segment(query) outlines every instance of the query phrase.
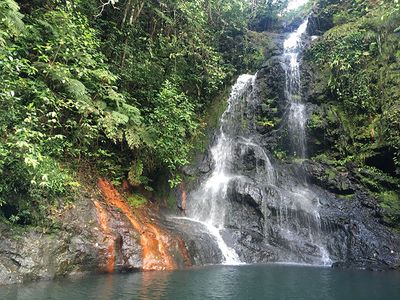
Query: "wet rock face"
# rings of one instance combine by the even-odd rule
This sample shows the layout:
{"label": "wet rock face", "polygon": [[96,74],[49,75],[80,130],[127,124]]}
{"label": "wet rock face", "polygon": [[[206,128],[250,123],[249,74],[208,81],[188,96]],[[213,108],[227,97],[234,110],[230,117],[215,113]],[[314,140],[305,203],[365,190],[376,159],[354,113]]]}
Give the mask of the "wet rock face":
{"label": "wet rock face", "polygon": [[[347,177],[346,180],[355,193],[351,199],[341,199],[327,190],[336,188],[337,182],[333,183],[321,180],[319,183],[326,186],[326,190],[317,186],[309,185],[319,202],[320,224],[315,220],[307,212],[300,209],[289,209],[285,212],[288,219],[296,229],[297,234],[305,239],[291,240],[290,236],[286,236],[282,230],[286,225],[282,217],[281,197],[273,188],[261,185],[254,181],[233,181],[228,190],[228,197],[231,201],[226,224],[227,230],[233,238],[230,245],[235,248],[242,260],[249,263],[279,261],[295,261],[311,263],[319,263],[314,259],[320,255],[320,249],[307,241],[307,237],[310,233],[316,237],[321,235],[330,257],[334,263],[334,267],[363,268],[377,270],[398,269],[400,262],[400,254],[398,248],[400,244],[399,235],[392,232],[382,224],[380,209],[374,199],[372,199]],[[290,177],[295,175],[296,168],[291,169],[285,166],[286,178],[290,182]],[[267,198],[269,203],[264,203]],[[308,226],[301,226],[308,223]]]}
{"label": "wet rock face", "polygon": [[0,247],[0,284],[6,284],[41,279],[50,279],[56,276],[63,275],[75,272],[83,272],[97,267],[98,263],[98,252],[94,244],[88,240],[95,236],[89,237],[83,231],[80,235],[73,236],[65,232],[51,235],[32,232],[23,232],[20,236],[9,232],[9,228],[3,227],[0,236],[1,242]]}
{"label": "wet rock face", "polygon": [[310,180],[317,185],[322,186],[326,189],[336,194],[341,195],[350,195],[354,193],[358,188],[355,183],[355,179],[347,172],[338,172],[326,165],[321,164],[311,160],[305,160],[302,164],[302,166],[307,173]]}
{"label": "wet rock face", "polygon": [[213,241],[199,229],[189,230],[183,230],[176,225],[166,221],[162,216],[146,208],[136,211],[134,215],[140,215],[141,230],[137,230],[132,224],[136,219],[111,203],[107,202],[98,194],[94,195],[83,193],[80,200],[75,203],[75,207],[65,212],[60,220],[62,225],[60,230],[50,234],[40,233],[30,230],[13,231],[6,225],[0,225],[0,284],[10,284],[42,279],[52,279],[56,277],[77,274],[88,273],[145,270],[174,269],[183,268],[195,264],[216,263],[220,261],[220,252]]}
{"label": "wet rock face", "polygon": [[282,61],[281,56],[275,56],[270,59],[263,65],[262,69],[258,71],[256,80],[257,84],[257,92],[259,99],[266,100],[270,100],[274,101],[275,106],[279,108],[282,114],[285,106],[284,101],[285,73],[281,63]]}
{"label": "wet rock face", "polygon": [[[400,262],[400,236],[384,225],[381,212],[376,201],[359,183],[357,179],[351,172],[334,170],[329,166],[306,159],[298,161],[283,159],[275,161],[271,154],[278,148],[285,149],[287,140],[284,128],[286,104],[284,100],[285,73],[279,54],[269,59],[257,74],[254,90],[257,104],[250,106],[243,118],[260,120],[265,119],[274,121],[274,128],[268,128],[261,126],[248,127],[252,141],[257,147],[241,142],[240,137],[234,141],[237,145],[233,152],[231,174],[240,176],[230,181],[227,191],[227,209],[223,237],[228,246],[234,248],[242,261],[250,263],[281,261],[287,261],[320,264],[322,255],[328,255],[336,267],[368,268],[376,270],[399,268]],[[320,91],[308,91],[307,80],[316,80],[306,66],[302,66],[303,82],[302,81],[303,96],[307,99],[306,112],[309,117],[318,108]],[[268,165],[262,153],[270,157],[274,168],[276,182],[270,185],[267,174],[260,172]],[[310,155],[322,150],[312,142],[318,132],[307,131],[307,144],[314,145],[307,150]],[[318,238],[324,246],[325,253],[312,241]],[[330,24],[326,23],[314,28],[314,34]],[[318,214],[312,212],[311,207],[317,207]],[[310,26],[316,26],[311,17]],[[203,178],[210,174],[202,173]]]}
{"label": "wet rock face", "polygon": [[400,244],[400,240],[399,235],[391,231],[381,223],[381,217],[380,210],[376,202],[367,195],[358,190],[352,200],[331,197],[328,202],[323,205],[321,217],[324,225],[324,230],[326,233],[329,252],[336,258],[334,266],[339,267],[343,267],[364,268],[374,270],[398,269],[400,265],[400,254],[398,248]]}
{"label": "wet rock face", "polygon": [[192,222],[184,219],[180,220],[167,217],[169,218],[162,219],[161,221],[165,227],[171,230],[180,236],[181,236],[184,241],[189,253],[192,260],[193,265],[219,264],[222,260],[222,256],[221,252],[212,236],[210,236],[206,228],[201,224]]}
{"label": "wet rock face", "polygon": [[[103,233],[98,222],[95,208],[91,199],[82,199],[75,208],[67,212],[63,218],[63,226],[61,230],[51,234],[38,233],[33,231],[21,232],[10,232],[7,226],[0,227],[0,284],[9,284],[41,279],[50,279],[60,276],[90,272],[109,272],[107,264],[110,258],[109,241],[111,237]],[[141,268],[142,264],[140,247],[137,241],[139,236],[132,230],[122,216],[117,216],[118,212],[109,212],[116,215],[110,215],[111,230],[115,232],[115,237],[112,238],[112,243],[115,270],[132,270]]]}
{"label": "wet rock face", "polygon": [[[339,0],[331,0],[324,3],[319,3],[318,5],[314,6],[310,16],[309,17],[309,25],[307,29],[308,34],[312,36],[318,35],[322,34],[334,26],[333,20],[333,16],[337,9],[334,5],[341,1]],[[330,5],[331,5],[330,10],[325,8]]]}

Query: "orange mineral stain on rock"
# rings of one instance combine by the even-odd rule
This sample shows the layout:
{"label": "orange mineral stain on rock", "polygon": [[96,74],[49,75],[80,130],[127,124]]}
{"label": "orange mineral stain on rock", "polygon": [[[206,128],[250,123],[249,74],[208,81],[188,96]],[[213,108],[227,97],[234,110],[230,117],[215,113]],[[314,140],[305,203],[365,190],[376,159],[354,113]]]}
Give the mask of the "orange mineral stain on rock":
{"label": "orange mineral stain on rock", "polygon": [[[131,211],[131,207],[127,204],[119,193],[112,184],[102,178],[98,180],[98,185],[105,199],[108,203],[121,210],[131,223],[134,230],[140,234],[140,242],[142,249],[142,254],[143,270],[170,270],[177,269],[178,267],[169,250],[172,245],[177,245],[185,261],[185,265],[190,265],[186,261],[186,257],[189,257],[189,255],[183,241],[181,241],[175,237],[172,237],[160,228],[151,222],[150,218],[144,213],[139,210],[135,210],[135,214]],[[185,251],[182,251],[184,247]],[[190,263],[190,257],[188,261]]]}
{"label": "orange mineral stain on rock", "polygon": [[184,213],[186,210],[187,196],[186,187],[185,189],[185,184],[183,183],[182,182],[180,186],[181,198],[181,208],[183,211]]}
{"label": "orange mineral stain on rock", "polygon": [[106,270],[108,273],[112,273],[114,269],[115,263],[115,258],[114,239],[111,231],[108,225],[108,217],[107,212],[103,207],[98,201],[94,201],[94,203],[96,210],[100,227],[103,233],[106,237],[108,241],[107,252],[107,259]]}
{"label": "orange mineral stain on rock", "polygon": [[[150,251],[149,256],[152,255],[152,260],[144,260],[144,268],[149,270],[154,269],[158,269],[161,262],[161,266],[164,263],[167,267],[161,269],[176,269],[177,267],[175,262],[170,254],[168,250],[168,236],[154,225],[148,223],[147,226],[151,231],[154,235],[155,239],[154,240],[158,243],[151,243]],[[160,259],[164,260],[163,263]]]}
{"label": "orange mineral stain on rock", "polygon": [[182,255],[183,255],[184,263],[185,266],[188,267],[192,266],[192,263],[188,249],[186,247],[185,242],[181,239],[179,239],[178,244],[179,249]]}

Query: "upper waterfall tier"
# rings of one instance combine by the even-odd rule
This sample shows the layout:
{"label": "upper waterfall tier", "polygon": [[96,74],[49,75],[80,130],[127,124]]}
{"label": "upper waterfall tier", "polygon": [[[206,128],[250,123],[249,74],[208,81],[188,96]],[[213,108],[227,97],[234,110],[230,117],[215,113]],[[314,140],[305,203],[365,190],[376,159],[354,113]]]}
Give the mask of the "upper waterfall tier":
{"label": "upper waterfall tier", "polygon": [[290,34],[284,42],[284,48],[283,61],[285,73],[285,97],[288,104],[287,121],[288,130],[292,153],[293,154],[301,158],[306,158],[305,126],[307,121],[306,108],[302,98],[301,86],[300,60],[299,55],[304,49],[303,39],[308,25],[308,20],[305,20],[296,31]]}

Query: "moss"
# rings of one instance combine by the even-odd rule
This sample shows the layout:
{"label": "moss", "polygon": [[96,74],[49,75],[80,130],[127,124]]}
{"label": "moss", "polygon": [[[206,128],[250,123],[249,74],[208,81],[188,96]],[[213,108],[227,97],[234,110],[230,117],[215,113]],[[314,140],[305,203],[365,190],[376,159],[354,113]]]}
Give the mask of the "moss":
{"label": "moss", "polygon": [[138,194],[134,194],[130,196],[127,199],[128,204],[133,208],[138,208],[142,206],[147,203],[147,199],[142,195]]}
{"label": "moss", "polygon": [[219,123],[221,116],[226,109],[227,105],[227,100],[229,97],[231,90],[231,88],[227,86],[224,89],[212,102],[210,106],[207,109],[204,115],[203,121],[206,123],[206,129],[212,129],[216,128],[219,124]]}
{"label": "moss", "polygon": [[399,178],[396,178],[389,175],[376,168],[367,166],[363,166],[356,169],[355,172],[356,176],[360,179],[360,181],[371,188],[375,191],[383,191],[389,189],[396,190],[394,189],[398,188],[400,183]]}
{"label": "moss", "polygon": [[323,117],[321,113],[319,112],[314,112],[311,116],[308,121],[307,126],[312,129],[318,128],[322,128],[324,123],[323,122]]}
{"label": "moss", "polygon": [[353,198],[355,194],[349,194],[345,195],[341,194],[337,196],[340,197],[338,198],[345,200],[353,200]]}
{"label": "moss", "polygon": [[254,72],[261,68],[262,64],[269,58],[271,53],[273,53],[276,46],[272,40],[270,35],[266,32],[257,32],[248,30],[246,33],[244,42],[245,46],[245,52],[243,61],[242,72]]}
{"label": "moss", "polygon": [[400,229],[400,197],[398,193],[393,191],[383,191],[385,192],[381,192],[378,196],[379,201],[380,199],[380,205],[384,212],[384,218],[386,222]]}
{"label": "moss", "polygon": [[202,153],[207,149],[209,142],[210,135],[219,124],[220,117],[226,109],[227,105],[227,100],[229,97],[230,91],[230,87],[225,87],[223,91],[212,101],[205,111],[203,116],[200,121],[202,128],[202,133],[198,135],[192,140],[190,142],[194,146],[189,156],[190,157],[189,161],[194,161],[195,157],[200,153]]}
{"label": "moss", "polygon": [[329,169],[325,170],[325,175],[328,180],[332,180],[336,178],[337,174],[333,169]]}
{"label": "moss", "polygon": [[338,165],[338,162],[333,158],[329,155],[330,154],[326,152],[311,158],[315,161],[318,162],[332,166],[334,166]]}
{"label": "moss", "polygon": [[177,208],[176,207],[176,198],[173,193],[169,193],[169,195],[167,197],[167,207],[171,209]]}
{"label": "moss", "polygon": [[281,161],[283,161],[287,159],[288,155],[286,151],[279,149],[274,149],[273,153],[275,158]]}
{"label": "moss", "polygon": [[142,177],[143,171],[143,164],[141,160],[137,160],[132,162],[131,167],[128,173],[128,179],[130,183],[134,186],[137,186],[143,183],[143,175]]}
{"label": "moss", "polygon": [[260,126],[261,126],[269,128],[271,128],[275,127],[275,126],[274,122],[270,120],[265,120],[265,119],[261,121],[259,121],[256,123]]}
{"label": "moss", "polygon": [[[305,59],[314,75],[311,81],[311,101],[320,105],[309,119],[308,128],[312,137],[314,159],[331,167],[336,173],[341,168],[348,169],[365,188],[374,193],[384,193],[398,190],[400,169],[400,124],[399,119],[400,95],[398,87],[400,83],[400,60],[397,54],[400,50],[399,36],[394,33],[400,21],[399,11],[395,12],[393,3],[386,3],[378,6],[370,1],[343,1],[332,3],[324,0],[320,0],[320,21],[327,21],[326,17],[333,21],[323,37],[314,42],[305,55]],[[326,174],[329,179],[334,174]]]}

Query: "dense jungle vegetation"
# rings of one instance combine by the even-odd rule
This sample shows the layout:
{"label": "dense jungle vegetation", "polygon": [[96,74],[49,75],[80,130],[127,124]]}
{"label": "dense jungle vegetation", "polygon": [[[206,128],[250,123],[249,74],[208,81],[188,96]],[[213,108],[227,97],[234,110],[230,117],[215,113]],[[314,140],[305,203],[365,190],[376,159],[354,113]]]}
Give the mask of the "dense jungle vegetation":
{"label": "dense jungle vegetation", "polygon": [[319,18],[325,20],[316,34],[323,35],[306,54],[306,58],[313,62],[317,79],[313,85],[312,101],[322,106],[312,117],[309,125],[317,137],[314,156],[332,165],[336,171],[350,162],[365,166],[361,180],[380,196],[395,220],[400,210],[397,179],[400,163],[400,43],[400,5],[398,0],[331,0],[315,1],[295,12],[282,13],[289,1],[199,0],[0,0],[0,216],[7,222],[23,224],[50,224],[53,213],[71,201],[85,177],[105,176],[120,184],[126,178],[133,185],[153,190],[156,179],[163,174],[173,187],[180,183],[180,168],[189,162],[190,153],[204,133],[207,121],[206,112],[212,102],[237,74],[244,72],[253,72],[263,64],[271,38],[261,31],[281,31],[285,23],[294,22],[315,4],[320,7]]}
{"label": "dense jungle vegetation", "polygon": [[132,185],[142,185],[151,190],[155,174],[165,174],[173,187],[180,181],[179,168],[186,164],[195,140],[202,135],[204,109],[236,73],[261,65],[263,58],[263,49],[256,43],[259,38],[247,29],[250,21],[268,8],[267,18],[277,18],[277,11],[287,1],[269,2],[268,7],[261,6],[261,1],[248,2],[240,0],[154,0],[150,1],[140,0],[65,0],[0,0],[0,132],[0,213],[6,220],[23,224],[46,223],[51,211],[61,207],[80,185],[77,173],[106,176],[118,184],[127,177]]}
{"label": "dense jungle vegetation", "polygon": [[[320,106],[314,112],[308,124],[314,141],[314,159],[330,166],[323,179],[327,181],[350,171],[355,180],[366,187],[378,200],[384,211],[385,219],[388,224],[400,227],[400,200],[399,196],[400,186],[399,180],[400,170],[400,2],[396,0],[392,1],[333,1],[321,0],[315,16],[319,21],[313,34],[319,35],[324,32],[323,36],[315,41],[305,55],[305,59],[311,66],[310,72],[314,78],[308,87],[311,95],[308,100]],[[352,191],[345,183],[338,192],[351,197]]]}

